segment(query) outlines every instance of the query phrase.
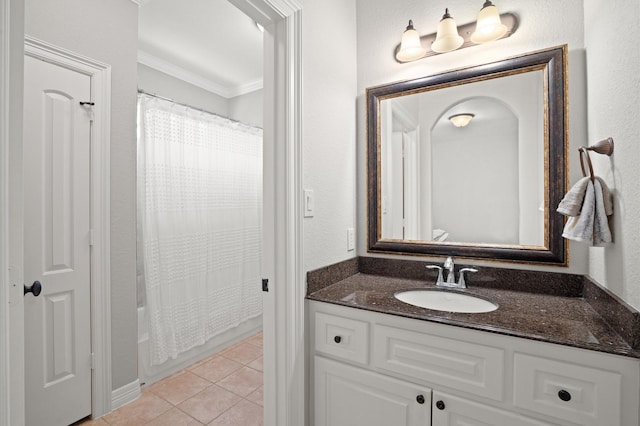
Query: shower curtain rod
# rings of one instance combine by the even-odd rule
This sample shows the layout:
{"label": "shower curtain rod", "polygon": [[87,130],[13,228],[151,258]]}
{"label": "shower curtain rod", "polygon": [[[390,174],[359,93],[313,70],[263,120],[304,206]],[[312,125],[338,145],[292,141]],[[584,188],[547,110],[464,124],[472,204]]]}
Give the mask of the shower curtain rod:
{"label": "shower curtain rod", "polygon": [[235,123],[254,128],[261,129],[263,128],[256,126],[247,124],[237,120],[226,117],[220,114],[209,111],[202,108],[198,108],[188,104],[176,101],[167,97],[144,91],[145,90],[137,89],[138,93],[164,100],[170,102],[174,103],[174,104],[190,108],[228,120]]}

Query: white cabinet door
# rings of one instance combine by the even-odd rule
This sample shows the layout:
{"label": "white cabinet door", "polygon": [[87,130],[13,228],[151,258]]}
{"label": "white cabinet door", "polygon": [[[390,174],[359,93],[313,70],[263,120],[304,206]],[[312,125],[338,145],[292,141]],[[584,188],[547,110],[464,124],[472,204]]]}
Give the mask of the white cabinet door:
{"label": "white cabinet door", "polygon": [[90,76],[27,56],[25,60],[24,123],[24,239],[25,279],[28,286],[37,281],[41,283],[42,293],[36,297],[32,293],[25,294],[25,359],[26,421],[29,426],[45,425],[50,426],[67,425],[91,413],[90,271],[90,191],[90,114],[80,105],[80,101],[90,101]]}
{"label": "white cabinet door", "polygon": [[431,390],[427,387],[406,382],[331,360],[315,356],[315,378],[314,397],[315,417],[314,426],[429,426],[431,414]]}
{"label": "white cabinet door", "polygon": [[433,392],[433,407],[432,426],[545,426],[552,426],[551,424],[538,421],[513,413],[501,410],[484,404],[480,404],[439,392]]}

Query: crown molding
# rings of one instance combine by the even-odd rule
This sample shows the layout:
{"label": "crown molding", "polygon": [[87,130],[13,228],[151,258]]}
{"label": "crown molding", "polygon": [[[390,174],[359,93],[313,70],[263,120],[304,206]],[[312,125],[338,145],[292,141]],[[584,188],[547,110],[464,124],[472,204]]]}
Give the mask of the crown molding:
{"label": "crown molding", "polygon": [[223,97],[227,99],[249,93],[263,88],[263,79],[258,80],[234,87],[225,86],[181,67],[142,50],[138,50],[138,63],[139,63],[196,86]]}
{"label": "crown molding", "polygon": [[253,92],[259,90],[263,89],[263,79],[259,79],[257,80],[240,85],[231,90],[230,91],[230,97],[234,97],[239,96]]}

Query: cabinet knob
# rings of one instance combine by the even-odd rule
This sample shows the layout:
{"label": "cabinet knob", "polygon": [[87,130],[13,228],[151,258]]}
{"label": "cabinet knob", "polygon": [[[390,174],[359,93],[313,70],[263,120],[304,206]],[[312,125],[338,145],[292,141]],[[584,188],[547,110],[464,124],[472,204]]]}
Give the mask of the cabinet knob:
{"label": "cabinet knob", "polygon": [[436,402],[436,406],[439,410],[443,410],[445,409],[445,405],[443,401],[441,400],[440,400]]}
{"label": "cabinet knob", "polygon": [[419,395],[416,397],[416,401],[420,404],[424,404],[425,402],[425,397],[423,395]]}
{"label": "cabinet knob", "polygon": [[563,389],[558,392],[558,397],[563,401],[567,402],[571,400],[571,393]]}
{"label": "cabinet knob", "polygon": [[342,337],[338,335],[334,337],[334,342],[338,344],[341,343],[342,339]]}

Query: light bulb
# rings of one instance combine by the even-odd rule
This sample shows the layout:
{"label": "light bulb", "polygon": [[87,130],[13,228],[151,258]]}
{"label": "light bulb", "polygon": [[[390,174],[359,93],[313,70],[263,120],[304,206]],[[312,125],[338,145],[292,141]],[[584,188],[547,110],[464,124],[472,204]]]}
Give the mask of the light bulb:
{"label": "light bulb", "polygon": [[504,36],[507,31],[507,27],[502,24],[500,16],[496,6],[493,5],[490,0],[486,0],[478,15],[475,32],[470,37],[471,41],[475,43],[483,43],[496,40]]}
{"label": "light bulb", "polygon": [[438,26],[436,39],[430,48],[435,52],[440,53],[444,53],[458,49],[464,42],[464,38],[459,35],[455,21],[449,14],[448,9],[445,9],[445,13]]}
{"label": "light bulb", "polygon": [[400,49],[396,55],[396,59],[401,62],[407,62],[416,60],[422,58],[426,53],[426,49],[422,46],[418,32],[414,29],[412,20],[409,20],[408,26],[403,34]]}

